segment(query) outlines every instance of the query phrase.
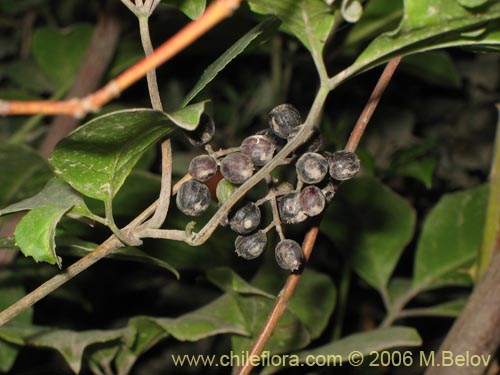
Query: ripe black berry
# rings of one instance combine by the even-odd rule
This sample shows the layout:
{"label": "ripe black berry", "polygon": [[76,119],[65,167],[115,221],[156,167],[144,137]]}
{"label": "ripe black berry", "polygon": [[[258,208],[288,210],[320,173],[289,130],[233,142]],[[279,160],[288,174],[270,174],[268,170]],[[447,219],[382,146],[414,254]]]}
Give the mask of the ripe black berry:
{"label": "ripe black berry", "polygon": [[309,152],[302,155],[298,160],[296,164],[296,169],[298,178],[305,183],[309,184],[313,184],[318,183],[323,180],[328,172],[328,162],[321,154]]}
{"label": "ripe black berry", "polygon": [[275,256],[277,263],[280,267],[284,269],[293,271],[298,270],[303,262],[304,258],[302,250],[300,245],[296,241],[287,239],[281,241],[276,245],[275,252]]}
{"label": "ripe black berry", "polygon": [[276,148],[276,144],[272,138],[265,135],[253,135],[244,139],[241,145],[241,152],[246,155],[250,157],[255,166],[262,166],[271,160],[273,156],[274,152]]}
{"label": "ripe black berry", "polygon": [[253,234],[242,236],[238,236],[235,241],[235,249],[237,254],[241,257],[248,260],[254,259],[260,255],[266,246],[267,240],[266,234],[261,230],[260,230]]}
{"label": "ripe black berry", "polygon": [[184,133],[188,139],[191,144],[195,146],[201,146],[206,144],[211,141],[214,135],[215,131],[215,125],[213,119],[207,114],[203,113],[200,118],[200,121],[198,125],[195,130],[191,131],[184,131]]}
{"label": "ripe black berry", "polygon": [[279,214],[281,221],[287,224],[293,224],[301,222],[307,219],[307,216],[301,208],[300,201],[300,194],[296,192],[292,192],[281,196],[283,197],[278,198],[277,202]]}
{"label": "ripe black berry", "polygon": [[246,155],[239,152],[235,152],[228,155],[221,161],[220,166],[221,174],[230,182],[238,185],[243,183],[251,177],[253,173],[254,166],[250,158]]}
{"label": "ripe black berry", "polygon": [[328,160],[329,166],[329,172],[332,178],[336,179],[341,181],[350,179],[356,175],[359,171],[360,167],[360,163],[359,159],[356,154],[351,152],[345,151],[337,151],[329,156]]}
{"label": "ripe black berry", "polygon": [[242,206],[232,215],[230,215],[229,223],[232,230],[240,234],[246,234],[252,232],[260,224],[261,218],[261,212],[259,208],[255,203],[251,202],[247,202]]}
{"label": "ripe black berry", "polygon": [[289,104],[281,104],[271,110],[268,115],[269,119],[269,125],[272,132],[277,136],[283,139],[287,139],[289,136],[293,128],[302,124],[302,120],[299,111],[293,106]]}
{"label": "ripe black berry", "polygon": [[300,195],[300,202],[302,210],[309,216],[315,216],[320,214],[324,209],[326,204],[326,200],[322,190],[315,186],[311,185],[304,188]]}
{"label": "ripe black berry", "polygon": [[182,184],[177,193],[176,200],[176,204],[180,211],[189,216],[199,216],[205,212],[210,203],[210,192],[207,186],[202,183],[195,180],[188,180]]}
{"label": "ripe black berry", "polygon": [[[296,154],[302,154],[308,152],[317,152],[321,148],[322,144],[322,139],[321,134],[317,128],[314,128],[309,138],[300,146],[296,149]],[[303,127],[303,125],[300,125],[292,129],[288,138],[288,141],[292,140],[300,131]]]}
{"label": "ripe black berry", "polygon": [[217,161],[212,157],[208,155],[199,155],[191,160],[189,165],[188,172],[194,179],[201,182],[205,182],[209,180],[216,175],[218,167],[217,166]]}

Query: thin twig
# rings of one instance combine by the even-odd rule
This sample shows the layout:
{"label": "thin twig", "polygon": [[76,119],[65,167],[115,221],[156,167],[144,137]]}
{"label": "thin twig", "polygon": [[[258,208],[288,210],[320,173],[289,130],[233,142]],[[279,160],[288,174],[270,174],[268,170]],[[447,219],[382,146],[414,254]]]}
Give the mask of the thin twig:
{"label": "thin twig", "polygon": [[[254,361],[252,359],[260,356],[273,332],[287,308],[290,300],[301,277],[301,272],[291,273],[277,299],[267,319],[256,338],[249,352],[247,359],[244,365],[238,369],[237,375],[248,375],[252,370]],[[388,63],[381,76],[354,129],[344,149],[354,152],[378,103],[383,92],[387,86],[401,58],[397,57]],[[318,233],[321,220],[321,215],[311,227],[306,234],[302,247],[305,259],[308,260],[311,254]]]}
{"label": "thin twig", "polygon": [[6,101],[0,100],[0,115],[41,114],[64,114],[81,117],[89,112],[97,110],[147,74],[151,70],[156,68],[173,57],[221,21],[232,14],[238,7],[242,0],[217,0],[208,7],[201,17],[187,25],[176,34],[156,49],[154,53],[140,61],[122,73],[103,87],[92,94],[81,99],[74,99],[66,101]]}

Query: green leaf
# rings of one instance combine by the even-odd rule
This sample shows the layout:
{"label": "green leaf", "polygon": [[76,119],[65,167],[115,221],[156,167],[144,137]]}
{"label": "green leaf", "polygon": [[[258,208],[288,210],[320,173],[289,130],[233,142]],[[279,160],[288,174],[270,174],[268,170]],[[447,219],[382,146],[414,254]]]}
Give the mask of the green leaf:
{"label": "green leaf", "polygon": [[162,0],[161,4],[169,5],[177,8],[180,10],[190,18],[195,19],[199,17],[204,11],[206,6],[206,0]]}
{"label": "green leaf", "polygon": [[[349,69],[348,75],[352,75],[384,62],[397,55],[407,55],[412,53],[447,47],[472,45],[477,46],[500,46],[500,28],[498,22],[492,22],[500,20],[500,2],[489,2],[479,9],[469,10],[463,7],[455,0],[404,0],[404,17],[397,30],[381,35],[368,46]],[[480,35],[476,33],[467,35],[470,31],[477,31],[478,29],[483,30]]]}
{"label": "green leaf", "polygon": [[435,148],[435,142],[431,141],[427,141],[420,144],[414,145],[397,150],[391,157],[391,162],[389,172],[392,175],[411,177],[416,179],[424,184],[428,189],[431,188],[433,175],[437,164],[435,157],[428,156],[429,152]]}
{"label": "green leaf", "polygon": [[422,308],[416,308],[408,309],[404,310],[400,313],[402,317],[408,316],[415,317],[421,316],[422,317],[444,317],[455,318],[459,316],[467,301],[467,297],[445,302],[434,306]]}
{"label": "green leaf", "polygon": [[434,84],[446,87],[457,88],[461,86],[461,78],[450,55],[444,51],[431,51],[429,52],[417,54],[406,57],[402,62],[401,69],[406,72],[411,74],[424,81]]}
{"label": "green leaf", "polygon": [[[165,269],[173,273],[178,280],[180,277],[178,271],[168,263],[155,257],[149,255],[144,251],[138,248],[130,247],[124,247],[113,253],[108,256],[109,259],[114,259],[139,262],[154,265]],[[82,257],[93,251],[97,248],[96,244],[89,242],[80,240],[76,238],[58,237],[57,244],[61,249],[59,253],[72,256]]]}
{"label": "green leaf", "polygon": [[218,267],[207,271],[207,276],[208,280],[226,292],[235,292],[241,294],[247,294],[260,295],[272,299],[276,297],[271,294],[265,292],[260,289],[253,286],[247,282],[232,270],[226,267]]}
{"label": "green leaf", "polygon": [[488,195],[488,185],[474,189],[445,195],[434,207],[425,220],[419,240],[415,257],[413,287],[419,290],[424,290],[451,285],[470,285],[471,279],[468,270],[476,259],[480,248]]}
{"label": "green leaf", "polygon": [[0,147],[0,164],[5,171],[9,171],[9,173],[0,173],[0,207],[4,207],[11,203],[24,199],[35,194],[40,191],[50,178],[52,174],[49,164],[41,157],[39,153],[28,147],[23,145],[3,143]]}
{"label": "green leaf", "polygon": [[14,82],[20,87],[35,93],[45,93],[54,91],[55,88],[53,83],[41,72],[39,67],[32,60],[28,59],[29,60],[17,60],[6,66],[5,72],[5,76]]}
{"label": "green leaf", "polygon": [[125,331],[124,329],[108,330],[91,330],[79,332],[69,330],[32,326],[21,326],[17,327],[4,327],[0,329],[0,337],[10,342],[18,343],[20,345],[51,348],[56,350],[61,354],[72,370],[76,373],[80,373],[82,359],[84,352],[89,346],[121,339]]}
{"label": "green leaf", "polygon": [[166,113],[166,116],[176,125],[186,130],[190,131],[195,130],[199,122],[201,116],[204,111],[205,106],[208,101],[203,101],[198,103],[192,104],[188,107],[184,107],[174,112]]}
{"label": "green leaf", "polygon": [[338,358],[340,363],[348,360],[349,354],[355,351],[359,352],[364,356],[369,356],[372,351],[380,351],[393,348],[406,347],[417,347],[423,344],[418,332],[414,328],[404,327],[392,327],[379,329],[372,331],[353,334],[344,338],[316,348],[311,350],[299,352],[299,358],[301,362],[305,362],[308,356],[328,356],[333,354]]}
{"label": "green leaf", "polygon": [[389,279],[405,247],[412,238],[415,224],[415,213],[412,207],[402,198],[377,180],[371,177],[363,177],[344,182],[339,190],[328,213],[328,220],[324,220],[321,227],[324,234],[331,238],[346,254],[351,254],[353,268],[363,279],[379,291],[385,289]]}
{"label": "green leaf", "polygon": [[58,144],[51,157],[50,162],[54,166],[56,174],[66,181],[79,192],[89,197],[103,201],[111,201],[122,185],[134,166],[146,150],[176,128],[163,112],[146,109],[133,109],[115,112],[101,116],[86,123],[78,128]]}
{"label": "green leaf", "polygon": [[476,7],[486,4],[489,0],[457,0],[458,3],[465,7],[473,8]]}
{"label": "green leaf", "polygon": [[70,29],[56,30],[49,28],[39,28],[34,31],[32,41],[31,50],[35,60],[44,74],[58,87],[65,86],[75,78],[91,38],[93,27],[87,24],[81,24]]}
{"label": "green leaf", "polygon": [[[0,371],[8,373],[17,357],[19,350],[17,346],[5,341],[0,341]],[[23,287],[15,286],[2,286],[0,289],[0,311],[2,311],[22,298],[26,294]],[[19,315],[12,319],[10,324],[28,324],[32,322],[33,308],[24,309]]]}
{"label": "green leaf", "polygon": [[278,24],[277,20],[273,16],[272,18],[268,18],[257,25],[230,47],[216,60],[209,66],[205,70],[196,84],[190,92],[186,96],[181,106],[187,105],[190,101],[194,99],[198,93],[202,90],[235,58],[251,46],[261,42],[274,32]]}
{"label": "green leaf", "polygon": [[70,213],[77,215],[80,215],[92,218],[93,215],[86,206],[82,196],[74,190],[66,183],[56,178],[52,178],[47,184],[38,194],[32,197],[13,204],[1,210],[0,211],[0,216],[3,215],[15,212],[30,210],[43,206],[50,206],[66,210],[71,209]]}
{"label": "green leaf", "polygon": [[61,268],[61,259],[56,255],[54,238],[56,225],[69,208],[65,207],[47,206],[39,206],[31,211],[21,219],[16,228],[14,233],[16,244],[21,250],[25,256],[31,256],[37,262],[42,261],[57,265]]}
{"label": "green leaf", "polygon": [[321,0],[249,0],[249,4],[252,11],[261,14],[269,14],[277,16],[282,22],[281,28],[285,31],[297,37],[308,50],[314,55],[321,55],[322,51],[334,24],[334,13],[332,9]]}

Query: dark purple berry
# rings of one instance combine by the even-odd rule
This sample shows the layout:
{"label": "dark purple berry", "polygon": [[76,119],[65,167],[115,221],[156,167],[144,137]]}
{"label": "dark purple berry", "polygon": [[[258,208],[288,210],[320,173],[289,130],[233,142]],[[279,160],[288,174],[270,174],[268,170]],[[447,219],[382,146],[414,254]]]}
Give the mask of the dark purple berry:
{"label": "dark purple berry", "polygon": [[342,181],[343,180],[347,180],[352,178],[359,172],[360,168],[360,163],[359,159],[355,153],[346,151],[337,151],[329,156],[328,160],[329,166],[329,172],[332,178]]}
{"label": "dark purple berry", "polygon": [[278,210],[281,221],[287,224],[293,224],[301,222],[307,219],[307,216],[301,208],[300,201],[300,194],[296,192],[292,192],[282,196],[277,199]]}
{"label": "dark purple berry", "polygon": [[242,236],[238,236],[235,241],[235,245],[236,253],[241,257],[248,260],[254,259],[260,255],[266,246],[267,240],[266,234],[261,230],[260,230],[253,234]]}
{"label": "dark purple berry", "polygon": [[[297,154],[302,154],[308,152],[317,152],[321,148],[322,144],[322,139],[321,134],[317,128],[313,128],[312,134],[309,137],[301,146],[299,146],[295,152]],[[292,129],[292,130],[288,138],[288,141],[292,140],[300,131],[304,127],[301,125]]]}
{"label": "dark purple berry", "polygon": [[195,180],[188,180],[182,184],[177,193],[176,198],[176,204],[180,211],[189,216],[199,216],[203,214],[209,206],[211,197],[208,187],[202,183]]}
{"label": "dark purple berry", "polygon": [[328,172],[328,162],[321,154],[309,152],[304,154],[300,157],[296,163],[296,170],[298,178],[305,183],[310,184],[314,184],[318,183],[323,180]]}
{"label": "dark purple berry", "polygon": [[301,247],[295,240],[286,239],[281,241],[276,245],[275,250],[275,256],[278,266],[286,270],[294,271],[299,269],[304,260],[304,256]]}
{"label": "dark purple berry", "polygon": [[217,166],[217,161],[212,157],[208,155],[199,155],[191,160],[189,165],[188,172],[194,179],[201,182],[205,182],[209,180],[216,175],[218,167]]}
{"label": "dark purple berry", "polygon": [[309,216],[315,216],[320,214],[324,209],[326,204],[326,200],[322,190],[315,186],[311,185],[304,188],[300,195],[300,202],[302,210]]}
{"label": "dark purple berry", "polygon": [[228,155],[221,161],[220,166],[220,170],[225,179],[232,183],[237,185],[242,184],[252,176],[253,172],[254,166],[250,158],[246,155],[239,152],[235,152]]}
{"label": "dark purple berry", "polygon": [[259,208],[255,203],[251,202],[247,202],[242,206],[232,215],[230,215],[229,224],[232,230],[240,234],[246,234],[251,232],[259,226],[261,219],[261,212]]}
{"label": "dark purple berry", "polygon": [[302,124],[302,120],[299,111],[293,106],[289,104],[281,104],[271,110],[268,115],[269,119],[269,125],[272,132],[277,136],[283,139],[287,139],[292,131],[292,129]]}
{"label": "dark purple berry", "polygon": [[262,166],[271,160],[276,149],[276,145],[273,139],[267,136],[263,135],[253,135],[244,139],[241,145],[241,153],[242,153],[250,157],[255,166]]}
{"label": "dark purple berry", "polygon": [[195,146],[201,146],[206,144],[211,141],[214,135],[215,131],[215,125],[213,119],[207,114],[203,113],[200,118],[200,121],[198,125],[195,130],[191,131],[184,131],[184,133],[188,139],[191,144]]}

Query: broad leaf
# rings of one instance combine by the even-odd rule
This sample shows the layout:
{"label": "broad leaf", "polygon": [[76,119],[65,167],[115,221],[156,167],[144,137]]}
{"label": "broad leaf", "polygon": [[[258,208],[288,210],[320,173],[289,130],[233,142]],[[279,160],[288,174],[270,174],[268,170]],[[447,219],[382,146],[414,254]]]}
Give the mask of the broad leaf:
{"label": "broad leaf", "polygon": [[[78,128],[59,143],[54,151],[50,160],[55,169],[55,173],[84,195],[103,201],[110,202],[122,185],[134,166],[146,150],[174,130],[175,126],[171,119],[184,122],[198,120],[202,106],[195,105],[184,109],[182,114],[167,115],[163,112],[146,109],[136,109],[120,111],[104,115],[90,121]],[[186,115],[192,110],[192,116]]]}
{"label": "broad leaf", "polygon": [[415,213],[412,207],[401,197],[372,177],[364,177],[352,180],[342,184],[327,215],[329,219],[322,222],[322,229],[325,235],[331,238],[344,252],[352,257],[352,265],[357,273],[366,281],[376,289],[381,290],[385,288],[392,273],[405,247],[412,238],[415,224]]}
{"label": "broad leaf", "polygon": [[44,327],[30,326],[26,326],[12,327],[8,326],[0,329],[0,337],[8,341],[22,345],[51,348],[57,350],[64,358],[74,373],[80,373],[82,359],[85,350],[92,345],[121,339],[124,333],[124,329],[110,330],[91,330],[79,332],[62,329],[56,329]]}
{"label": "broad leaf", "polygon": [[283,30],[297,37],[308,50],[314,55],[320,56],[334,23],[334,12],[330,7],[321,0],[249,0],[249,4],[252,11],[261,14],[269,14],[277,16],[282,22],[281,26]]}
{"label": "broad leaf", "polygon": [[57,224],[65,213],[70,209],[66,207],[48,206],[39,206],[31,211],[21,219],[16,228],[14,233],[16,244],[21,250],[25,256],[31,256],[36,262],[43,261],[52,264],[57,264],[61,268],[61,259],[56,255],[55,248],[55,229]]}
{"label": "broad leaf", "polygon": [[16,212],[30,210],[43,206],[51,206],[64,209],[65,211],[71,209],[70,213],[85,216],[91,218],[93,216],[86,206],[82,196],[74,190],[66,183],[56,178],[52,178],[47,184],[38,194],[30,198],[25,199],[19,202],[12,204],[4,209],[0,210],[0,216],[3,215]]}
{"label": "broad leaf", "polygon": [[48,28],[42,28],[36,29],[33,35],[31,50],[35,60],[44,74],[58,87],[65,86],[75,78],[83,58],[92,34],[92,26],[86,24],[82,24],[70,29],[56,30]]}
{"label": "broad leaf", "polygon": [[471,279],[468,270],[477,257],[480,248],[487,204],[488,185],[471,190],[445,195],[436,205],[428,215],[424,223],[419,240],[415,257],[413,287],[419,290],[425,290],[447,285],[470,285]]}
{"label": "broad leaf", "polygon": [[194,99],[198,93],[202,90],[234,59],[252,45],[261,42],[269,36],[274,31],[278,24],[275,18],[268,18],[260,23],[248,32],[229,48],[215,61],[205,70],[196,84],[190,92],[186,96],[182,104],[184,106]]}
{"label": "broad leaf", "polygon": [[195,19],[199,17],[204,11],[206,6],[206,0],[162,0],[161,4],[169,5],[177,8],[190,18]]}
{"label": "broad leaf", "polygon": [[[19,348],[11,343],[0,340],[0,371],[8,373],[10,369],[13,365],[18,353]],[[26,293],[22,287],[14,286],[2,286],[0,289],[0,311],[2,311],[23,297]],[[29,308],[20,313],[19,315],[12,319],[11,324],[31,324],[33,308]]]}
{"label": "broad leaf", "polygon": [[364,356],[369,356],[372,351],[380,351],[393,348],[406,347],[417,347],[423,344],[418,332],[414,328],[404,327],[392,327],[390,328],[385,328],[372,331],[353,334],[344,338],[316,348],[311,350],[303,351],[298,353],[301,362],[304,362],[308,356],[328,356],[333,354],[338,358],[340,363],[347,361],[350,353],[359,352]]}
{"label": "broad leaf", "polygon": [[404,17],[398,29],[393,32],[383,34],[372,42],[349,69],[349,76],[384,62],[397,55],[403,55],[445,47],[474,45],[472,46],[498,46],[500,42],[500,24],[492,22],[500,20],[500,3],[493,1],[486,4],[482,7],[472,10],[464,7],[455,0],[404,0]]}
{"label": "broad leaf", "polygon": [[0,207],[4,207],[11,203],[24,199],[35,194],[40,191],[52,175],[49,164],[37,152],[26,146],[5,143],[0,146],[0,164],[3,170],[9,173],[0,173]]}

